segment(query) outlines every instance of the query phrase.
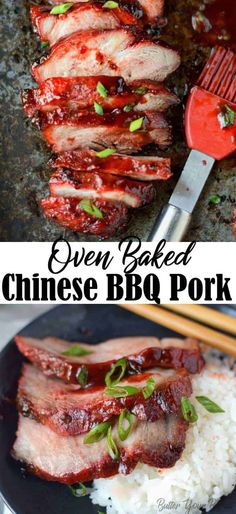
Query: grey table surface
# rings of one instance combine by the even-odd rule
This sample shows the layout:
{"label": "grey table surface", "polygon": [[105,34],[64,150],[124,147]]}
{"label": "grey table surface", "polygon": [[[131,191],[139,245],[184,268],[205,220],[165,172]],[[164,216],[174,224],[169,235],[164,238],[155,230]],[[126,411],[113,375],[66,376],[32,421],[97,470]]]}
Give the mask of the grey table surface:
{"label": "grey table surface", "polygon": [[[26,325],[34,319],[47,311],[52,307],[44,305],[13,305],[9,306],[5,305],[0,305],[0,332],[1,336],[0,341],[0,352],[11,338]],[[0,514],[10,514],[10,510],[5,506],[4,506],[0,497]]]}

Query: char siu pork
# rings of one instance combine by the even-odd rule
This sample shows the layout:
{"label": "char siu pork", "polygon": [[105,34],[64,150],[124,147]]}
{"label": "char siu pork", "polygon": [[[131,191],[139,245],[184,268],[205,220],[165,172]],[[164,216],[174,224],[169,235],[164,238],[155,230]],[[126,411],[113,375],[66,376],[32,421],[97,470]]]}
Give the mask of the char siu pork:
{"label": "char siu pork", "polygon": [[95,345],[81,344],[82,349],[89,353],[85,356],[76,357],[64,354],[71,349],[71,343],[60,339],[51,337],[40,339],[18,336],[15,341],[20,352],[47,375],[57,377],[68,383],[77,384],[81,382],[81,376],[86,379],[82,386],[90,386],[94,384],[104,384],[104,378],[107,372],[109,372],[116,361],[122,358],[126,359],[126,373],[142,372],[140,371],[157,366],[168,368],[184,368],[191,373],[195,373],[200,372],[204,365],[204,361],[202,357],[199,345],[196,340],[190,339],[185,340],[172,338],[159,340],[154,337],[131,337],[111,340]]}
{"label": "char siu pork", "polygon": [[156,180],[166,180],[171,177],[172,174],[170,168],[170,159],[153,156],[154,157],[140,156],[130,156],[119,154],[114,154],[104,158],[97,156],[96,152],[88,149],[84,150],[75,150],[71,152],[65,152],[51,158],[48,164],[54,168],[64,168],[73,169],[79,172],[99,172],[129,177],[135,179],[139,179],[143,181]]}
{"label": "char siu pork", "polygon": [[115,202],[121,202],[130,207],[135,208],[142,207],[153,201],[155,197],[155,190],[152,184],[145,182],[137,181],[111,175],[99,173],[76,172],[75,170],[60,169],[50,177],[49,188],[51,196],[66,197],[68,198],[91,199],[92,201],[97,199]]}
{"label": "char siu pork", "polygon": [[89,3],[85,4],[76,4],[69,9],[66,13],[59,16],[51,14],[51,6],[39,6],[35,5],[31,7],[31,16],[32,22],[42,41],[48,41],[51,47],[60,39],[69,35],[77,31],[90,30],[98,30],[115,29],[122,26],[135,25],[140,26],[141,22],[130,13],[122,8],[110,9],[103,8],[102,4],[96,3]]}
{"label": "char siu pork", "polygon": [[[46,141],[55,153],[69,151],[79,148],[83,149],[89,147],[95,150],[101,150],[105,147],[113,148],[118,152],[130,154],[137,152],[147,145],[153,142],[164,148],[170,144],[171,140],[171,129],[167,122],[161,113],[150,111],[139,114],[134,112],[128,113],[104,113],[101,115],[84,111],[70,111],[67,109],[59,109],[48,113],[44,112],[38,113],[37,120]],[[138,124],[137,129],[133,126]]]}
{"label": "char siu pork", "polygon": [[105,239],[116,235],[127,226],[129,219],[129,214],[128,209],[124,203],[117,203],[98,200],[94,201],[91,205],[90,213],[83,208],[80,202],[77,198],[47,197],[39,202],[47,218],[62,226],[75,232],[90,234],[98,236]]}
{"label": "char siu pork", "polygon": [[148,19],[151,23],[155,24],[158,20],[163,14],[164,6],[164,0],[139,0],[139,3],[143,11],[146,15]]}
{"label": "char siu pork", "polygon": [[178,103],[177,97],[169,91],[162,85],[149,80],[137,81],[128,86],[121,77],[94,76],[96,77],[56,77],[48,79],[37,88],[24,90],[21,95],[23,106],[25,111],[29,117],[33,117],[36,111],[50,111],[60,108],[67,108],[71,110],[94,109],[94,102],[99,103],[104,111],[111,111],[115,109],[120,109],[126,112],[134,110],[134,111],[155,110],[160,112],[165,110],[170,106]]}
{"label": "char siu pork", "polygon": [[[159,468],[169,468],[175,465],[184,450],[188,424],[183,418],[181,414],[164,416],[157,421],[152,423],[140,422],[134,418],[131,432],[126,440],[117,442],[118,452],[115,458],[108,453],[107,440],[106,436],[98,442],[91,444],[84,444],[84,435],[63,437],[53,432],[50,428],[31,419],[20,416],[16,439],[13,449],[13,456],[26,465],[28,469],[44,479],[70,484],[108,477],[118,473],[127,474],[133,470],[138,462],[144,463]],[[112,440],[118,441],[116,425],[112,429]]]}
{"label": "char siu pork", "polygon": [[40,64],[33,65],[32,72],[36,81],[40,83],[51,77],[60,77],[98,75],[104,75],[115,76],[120,75],[127,81],[142,80],[147,78],[158,81],[162,81],[179,66],[180,62],[179,55],[175,50],[168,48],[160,43],[144,39],[143,35],[131,29],[119,29],[99,31],[92,31],[77,32],[59,41],[53,48],[49,56],[43,60]]}
{"label": "char siu pork", "polygon": [[[105,386],[98,386],[85,389],[79,389],[79,385],[64,384],[58,379],[48,378],[31,365],[24,365],[22,375],[19,382],[17,400],[18,410],[25,416],[49,426],[53,431],[64,436],[81,434],[87,432],[96,425],[120,414],[125,407],[141,421],[155,421],[165,414],[178,413],[182,396],[188,397],[192,394],[191,381],[187,371],[162,370],[154,368],[148,372],[127,377],[119,382],[119,387],[129,386],[136,387],[138,391],[136,394],[120,398],[109,396],[106,392]],[[151,396],[145,399],[143,393],[143,389],[151,377],[155,381],[155,387]]]}
{"label": "char siu pork", "polygon": [[[164,4],[164,0],[119,0],[119,6],[122,7],[123,5],[126,10],[129,9],[138,19],[146,17],[151,24],[156,24],[163,15]],[[90,0],[72,0],[72,3],[84,3]],[[50,3],[55,5],[61,3],[61,0],[51,0]]]}

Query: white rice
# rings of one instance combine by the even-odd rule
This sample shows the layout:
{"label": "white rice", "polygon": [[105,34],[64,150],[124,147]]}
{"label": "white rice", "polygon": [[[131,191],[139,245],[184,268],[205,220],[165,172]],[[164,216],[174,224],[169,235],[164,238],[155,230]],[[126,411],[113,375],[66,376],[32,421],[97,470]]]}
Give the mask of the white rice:
{"label": "white rice", "polygon": [[[199,514],[202,507],[207,511],[211,510],[223,495],[230,495],[236,483],[236,374],[218,360],[214,359],[207,366],[201,374],[193,378],[193,394],[192,401],[198,412],[198,421],[189,428],[186,442],[186,446],[181,458],[172,469],[161,470],[140,464],[136,468],[129,476],[120,475],[107,479],[99,479],[94,481],[94,489],[90,496],[93,503],[107,508],[107,514],[156,514],[160,511],[164,514]],[[208,413],[193,397],[201,395],[207,396],[218,404],[224,409],[226,413],[212,414]]]}

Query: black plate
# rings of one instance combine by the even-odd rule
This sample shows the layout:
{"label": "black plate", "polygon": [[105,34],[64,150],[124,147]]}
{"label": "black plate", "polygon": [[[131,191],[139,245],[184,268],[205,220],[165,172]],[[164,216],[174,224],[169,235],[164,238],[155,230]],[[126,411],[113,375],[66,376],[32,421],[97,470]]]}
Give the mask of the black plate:
{"label": "black plate", "polygon": [[[13,401],[16,393],[16,387],[21,365],[23,360],[12,340],[0,354],[0,490],[5,501],[11,510],[16,514],[95,514],[100,510],[93,505],[87,497],[78,499],[72,496],[67,486],[54,483],[50,483],[29,475],[25,476],[21,470],[19,464],[11,458],[10,452],[14,439],[16,430],[17,416]],[[118,307],[110,306],[59,306],[40,317],[22,330],[20,334],[42,337],[52,334],[56,336],[71,340],[81,340],[91,343],[96,343],[107,338],[130,335],[157,335],[161,337],[176,334],[171,331],[130,313]],[[236,503],[236,491],[231,495],[223,499],[211,512],[215,514],[225,514],[234,511]]]}

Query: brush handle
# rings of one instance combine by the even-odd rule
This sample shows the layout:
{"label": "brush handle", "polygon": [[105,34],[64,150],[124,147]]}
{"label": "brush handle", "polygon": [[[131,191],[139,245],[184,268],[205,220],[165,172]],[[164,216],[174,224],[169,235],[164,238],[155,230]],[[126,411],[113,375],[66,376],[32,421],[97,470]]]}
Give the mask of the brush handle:
{"label": "brush handle", "polygon": [[191,214],[181,209],[170,204],[164,205],[164,207],[158,217],[148,239],[149,242],[158,241],[164,239],[168,242],[177,242],[182,241],[185,235],[190,223],[191,219]]}

